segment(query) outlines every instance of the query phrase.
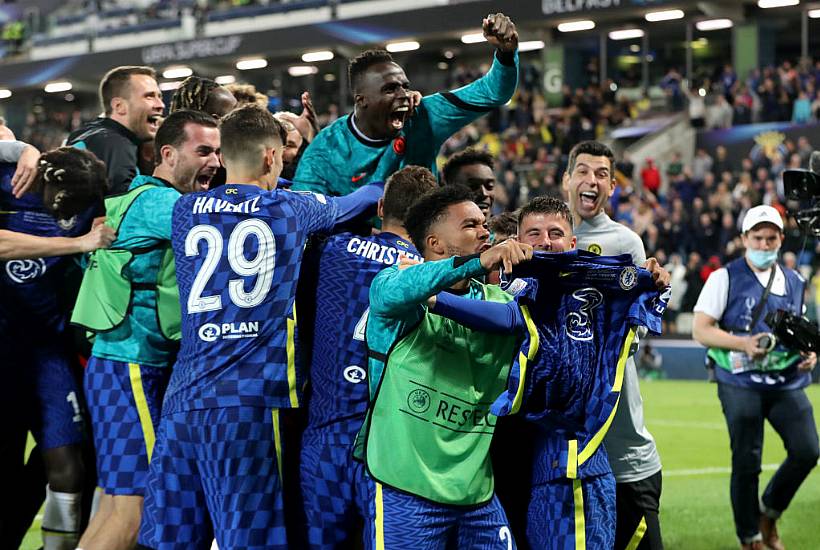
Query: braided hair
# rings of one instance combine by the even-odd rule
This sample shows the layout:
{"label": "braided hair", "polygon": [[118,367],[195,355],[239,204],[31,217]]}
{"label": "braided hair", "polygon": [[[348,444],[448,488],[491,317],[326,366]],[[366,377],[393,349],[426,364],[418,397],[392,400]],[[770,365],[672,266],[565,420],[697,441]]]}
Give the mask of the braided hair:
{"label": "braided hair", "polygon": [[212,91],[221,87],[215,81],[205,78],[194,76],[190,76],[184,80],[176,90],[172,98],[169,113],[184,109],[199,111],[205,111],[206,104]]}
{"label": "braided hair", "polygon": [[89,151],[70,147],[61,147],[42,154],[39,160],[34,186],[43,194],[45,206],[57,219],[69,219],[96,204],[101,204],[108,187],[107,171],[105,164]]}

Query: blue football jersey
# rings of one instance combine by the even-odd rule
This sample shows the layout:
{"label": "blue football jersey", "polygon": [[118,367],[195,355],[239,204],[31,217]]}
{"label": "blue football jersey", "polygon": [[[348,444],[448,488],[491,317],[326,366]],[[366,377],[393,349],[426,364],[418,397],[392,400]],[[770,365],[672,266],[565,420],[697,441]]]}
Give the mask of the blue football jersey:
{"label": "blue football jersey", "polygon": [[[11,304],[10,310],[14,311],[17,319],[27,318],[36,320],[35,324],[45,323],[51,327],[61,329],[65,323],[65,313],[59,305],[57,296],[65,285],[65,269],[74,263],[74,257],[57,257],[0,261],[0,299]],[[84,234],[90,229],[93,216],[93,209],[67,220],[56,220],[46,210],[39,194],[28,193],[16,199],[12,192],[11,180],[16,168],[16,164],[0,163],[0,229],[46,237],[74,237]]]}
{"label": "blue football jersey", "polygon": [[396,264],[403,256],[422,262],[421,256],[410,242],[394,234],[385,232],[367,238],[348,233],[335,235],[322,245],[316,293],[316,312],[310,370],[311,392],[308,429],[326,429],[330,426],[340,434],[355,436],[364,418],[368,402],[367,367],[367,348],[365,342],[365,329],[369,304],[369,290],[373,278],[384,268]]}
{"label": "blue football jersey", "polygon": [[602,441],[618,403],[624,368],[637,327],[644,326],[656,334],[661,331],[661,317],[666,305],[648,271],[634,267],[628,255],[604,258],[587,253],[574,251],[562,254],[536,254],[534,260],[516,267],[516,279],[508,288],[524,311],[530,316],[537,330],[530,332],[512,369],[508,389],[493,405],[493,414],[504,415],[520,411],[539,427],[541,436],[537,438],[533,482],[540,483],[561,477],[580,478],[610,472]]}
{"label": "blue football jersey", "polygon": [[297,407],[301,401],[302,377],[297,368],[296,345],[295,291],[305,244],[309,234],[330,229],[337,223],[348,198],[329,198],[311,193],[297,193],[284,190],[265,191],[255,186],[228,184],[207,192],[183,195],[175,205],[172,222],[172,247],[174,252],[182,313],[182,338],[181,347],[165,397],[163,414],[197,409],[245,406],[276,408]]}

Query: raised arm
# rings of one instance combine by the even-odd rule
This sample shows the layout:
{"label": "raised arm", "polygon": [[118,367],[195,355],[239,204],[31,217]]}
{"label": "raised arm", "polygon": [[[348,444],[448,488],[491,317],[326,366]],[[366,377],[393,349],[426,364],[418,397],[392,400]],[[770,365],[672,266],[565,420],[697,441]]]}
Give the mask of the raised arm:
{"label": "raised arm", "polygon": [[422,105],[430,119],[430,124],[436,146],[440,145],[456,131],[492,110],[505,104],[511,99],[517,87],[518,77],[518,35],[514,24],[508,17],[500,13],[489,15],[483,22],[483,31],[488,43],[496,48],[491,68],[483,77],[459,89],[435,94],[422,99]]}

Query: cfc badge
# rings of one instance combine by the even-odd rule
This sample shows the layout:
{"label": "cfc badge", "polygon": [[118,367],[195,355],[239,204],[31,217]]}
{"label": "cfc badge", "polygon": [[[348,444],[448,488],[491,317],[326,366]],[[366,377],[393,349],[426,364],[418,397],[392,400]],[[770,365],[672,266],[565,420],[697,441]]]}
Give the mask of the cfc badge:
{"label": "cfc badge", "polygon": [[619,279],[619,284],[623,290],[630,290],[636,286],[638,277],[637,276],[637,269],[631,266],[623,269],[620,274]]}

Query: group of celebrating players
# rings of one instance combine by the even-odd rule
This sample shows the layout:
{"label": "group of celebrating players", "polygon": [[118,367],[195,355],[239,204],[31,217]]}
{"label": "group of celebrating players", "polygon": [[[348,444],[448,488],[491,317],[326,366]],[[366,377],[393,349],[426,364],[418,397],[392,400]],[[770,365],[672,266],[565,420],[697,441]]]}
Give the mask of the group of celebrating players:
{"label": "group of celebrating players", "polygon": [[[368,50],[351,61],[349,70],[355,110],[317,133],[309,96],[303,116],[271,112],[207,80],[191,76],[177,91],[167,117],[153,69],[118,66],[100,84],[104,116],[69,136],[67,146],[42,155],[17,141],[2,142],[0,196],[7,221],[0,232],[2,349],[20,367],[5,386],[6,418],[20,417],[20,402],[30,414],[7,426],[3,453],[9,485],[26,497],[4,505],[0,529],[3,544],[16,545],[43,499],[37,483],[45,471],[48,494],[42,523],[45,549],[210,548],[214,539],[220,548],[578,548],[662,548],[659,520],[660,460],[643,418],[633,354],[642,333],[659,332],[669,274],[646,256],[638,236],[608,218],[603,208],[614,189],[614,157],[606,145],[583,141],[572,150],[563,183],[570,205],[551,198],[533,198],[514,219],[489,220],[495,179],[490,155],[470,149],[451,158],[438,185],[434,158],[452,133],[510,100],[518,82],[518,35],[510,18],[496,13],[483,20],[484,35],[495,51],[489,73],[463,88],[422,97],[386,51]],[[140,147],[152,140],[154,171],[139,174]],[[27,463],[21,460],[28,430],[38,444]],[[78,383],[75,364],[78,348],[88,358]],[[80,272],[72,255],[93,251]],[[91,514],[89,482],[98,485]]]}

